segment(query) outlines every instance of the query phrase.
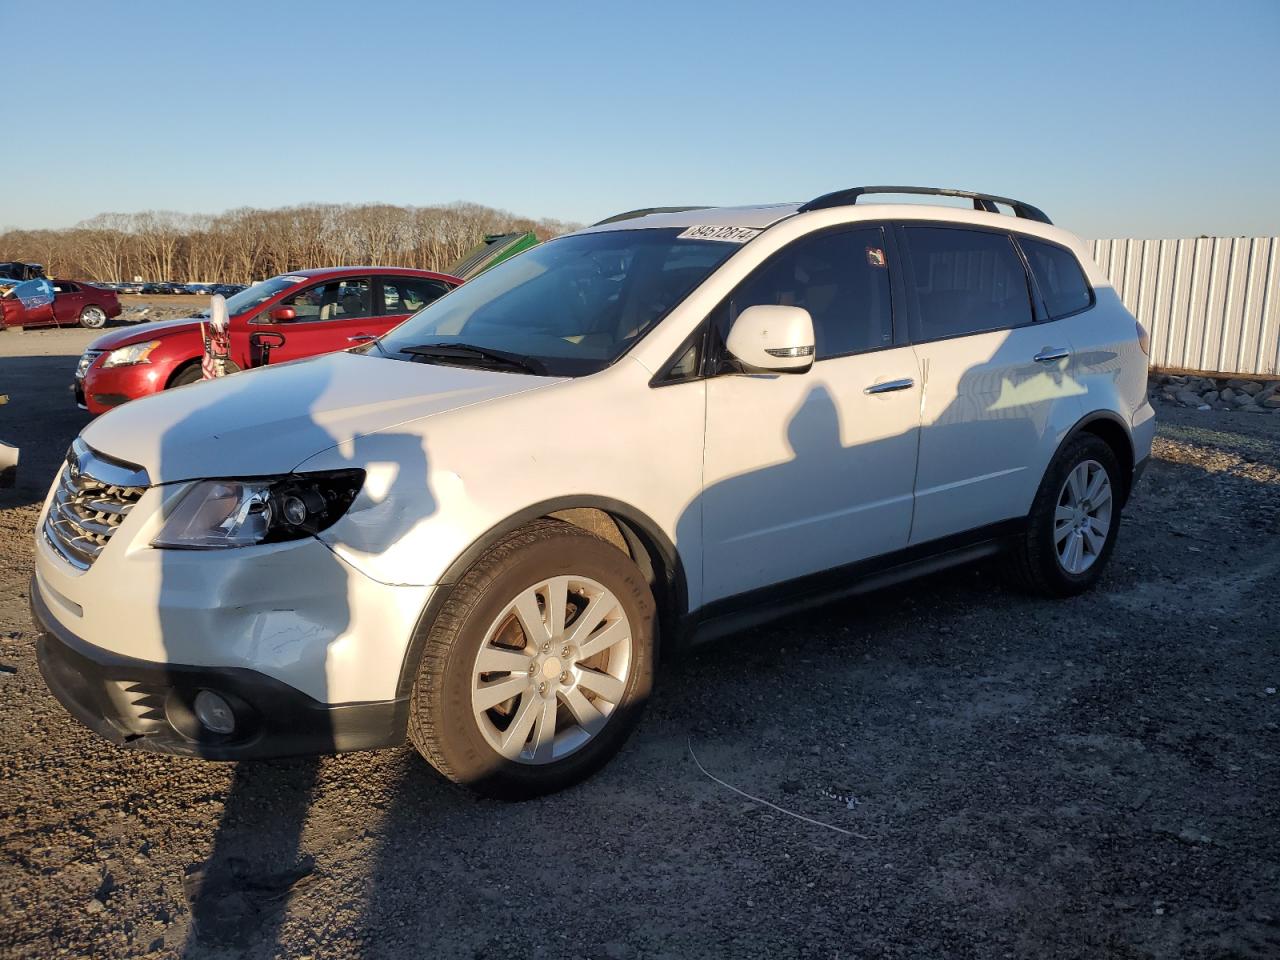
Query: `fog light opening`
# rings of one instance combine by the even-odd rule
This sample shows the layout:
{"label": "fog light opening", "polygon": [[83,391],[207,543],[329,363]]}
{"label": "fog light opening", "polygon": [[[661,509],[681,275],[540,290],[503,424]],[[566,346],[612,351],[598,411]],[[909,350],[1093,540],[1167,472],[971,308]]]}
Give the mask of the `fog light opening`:
{"label": "fog light opening", "polygon": [[193,706],[196,718],[205,729],[213,733],[223,735],[231,734],[235,728],[235,714],[227,700],[220,695],[209,690],[200,690],[196,695]]}

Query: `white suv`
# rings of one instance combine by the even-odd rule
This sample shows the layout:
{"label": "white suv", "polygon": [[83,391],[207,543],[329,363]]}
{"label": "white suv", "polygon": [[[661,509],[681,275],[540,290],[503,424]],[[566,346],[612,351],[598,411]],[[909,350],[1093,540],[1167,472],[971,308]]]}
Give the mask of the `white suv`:
{"label": "white suv", "polygon": [[[899,187],[848,189],[799,205],[635,211],[534,248],[469,281],[376,342],[357,349],[182,388],[122,406],[88,425],[53,486],[38,528],[33,603],[46,682],[75,716],[113,741],[164,752],[227,759],[413,744],[446,776],[493,796],[520,797],[558,789],[591,773],[619,748],[650,692],[659,640],[671,649],[836,596],[1003,551],[1024,583],[1049,595],[1070,596],[1096,582],[1114,546],[1124,502],[1149,454],[1155,421],[1146,397],[1147,339],[1078,242],[1028,204],[982,194]],[[855,202],[883,192],[967,196],[974,207]]]}

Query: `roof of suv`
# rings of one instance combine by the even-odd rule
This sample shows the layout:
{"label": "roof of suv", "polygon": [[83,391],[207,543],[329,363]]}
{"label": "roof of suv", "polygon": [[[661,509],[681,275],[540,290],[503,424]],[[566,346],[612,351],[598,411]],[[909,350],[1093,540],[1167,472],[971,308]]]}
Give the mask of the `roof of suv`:
{"label": "roof of suv", "polygon": [[[625,229],[684,228],[695,226],[717,226],[765,229],[796,214],[840,208],[848,213],[855,204],[861,219],[898,218],[955,220],[1020,229],[1034,223],[1030,232],[1044,234],[1046,226],[1054,233],[1050,219],[1041,210],[1025,202],[989,194],[946,188],[902,186],[868,186],[836,191],[803,203],[782,203],[727,207],[700,206],[649,208],[622,213],[592,225],[581,232]],[[863,199],[884,194],[951,197],[972,201],[972,209],[947,204],[886,202]],[[1001,212],[996,204],[1012,210],[1013,216]]]}

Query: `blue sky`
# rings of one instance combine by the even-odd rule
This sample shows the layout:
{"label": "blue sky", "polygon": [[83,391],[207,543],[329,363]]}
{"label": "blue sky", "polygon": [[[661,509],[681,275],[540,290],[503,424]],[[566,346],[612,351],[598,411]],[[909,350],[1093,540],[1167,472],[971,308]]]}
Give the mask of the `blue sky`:
{"label": "blue sky", "polygon": [[166,209],[196,212],[319,201],[376,201],[422,205],[467,199],[533,216],[589,221],[636,206],[800,200],[843,186],[886,182],[957,186],[1026,198],[1084,237],[1280,233],[1280,0],[1072,3],[916,2],[646,3],[331,2],[83,3],[0,0],[7,119],[23,136],[0,138],[0,226],[61,227],[103,211]]}

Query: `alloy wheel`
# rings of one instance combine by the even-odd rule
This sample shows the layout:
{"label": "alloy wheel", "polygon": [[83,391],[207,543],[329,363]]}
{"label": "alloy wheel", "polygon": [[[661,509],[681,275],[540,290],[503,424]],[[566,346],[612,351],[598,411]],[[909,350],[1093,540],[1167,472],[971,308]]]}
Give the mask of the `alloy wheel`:
{"label": "alloy wheel", "polygon": [[1068,475],[1060,491],[1054,516],[1054,544],[1059,564],[1068,574],[1081,575],[1095,563],[1105,547],[1112,520],[1113,494],[1110,478],[1105,468],[1098,461],[1090,459],[1077,464]]}
{"label": "alloy wheel", "polygon": [[633,640],[631,625],[622,605],[613,593],[591,578],[570,575],[553,577],[530,586],[509,602],[489,627],[472,669],[472,707],[479,728],[491,747],[508,760],[528,764],[543,764],[558,761],[580,749],[602,730],[625,697],[632,664]]}
{"label": "alloy wheel", "polygon": [[105,325],[106,320],[106,316],[103,310],[97,307],[87,307],[82,312],[80,318],[81,325],[87,328],[96,329]]}

